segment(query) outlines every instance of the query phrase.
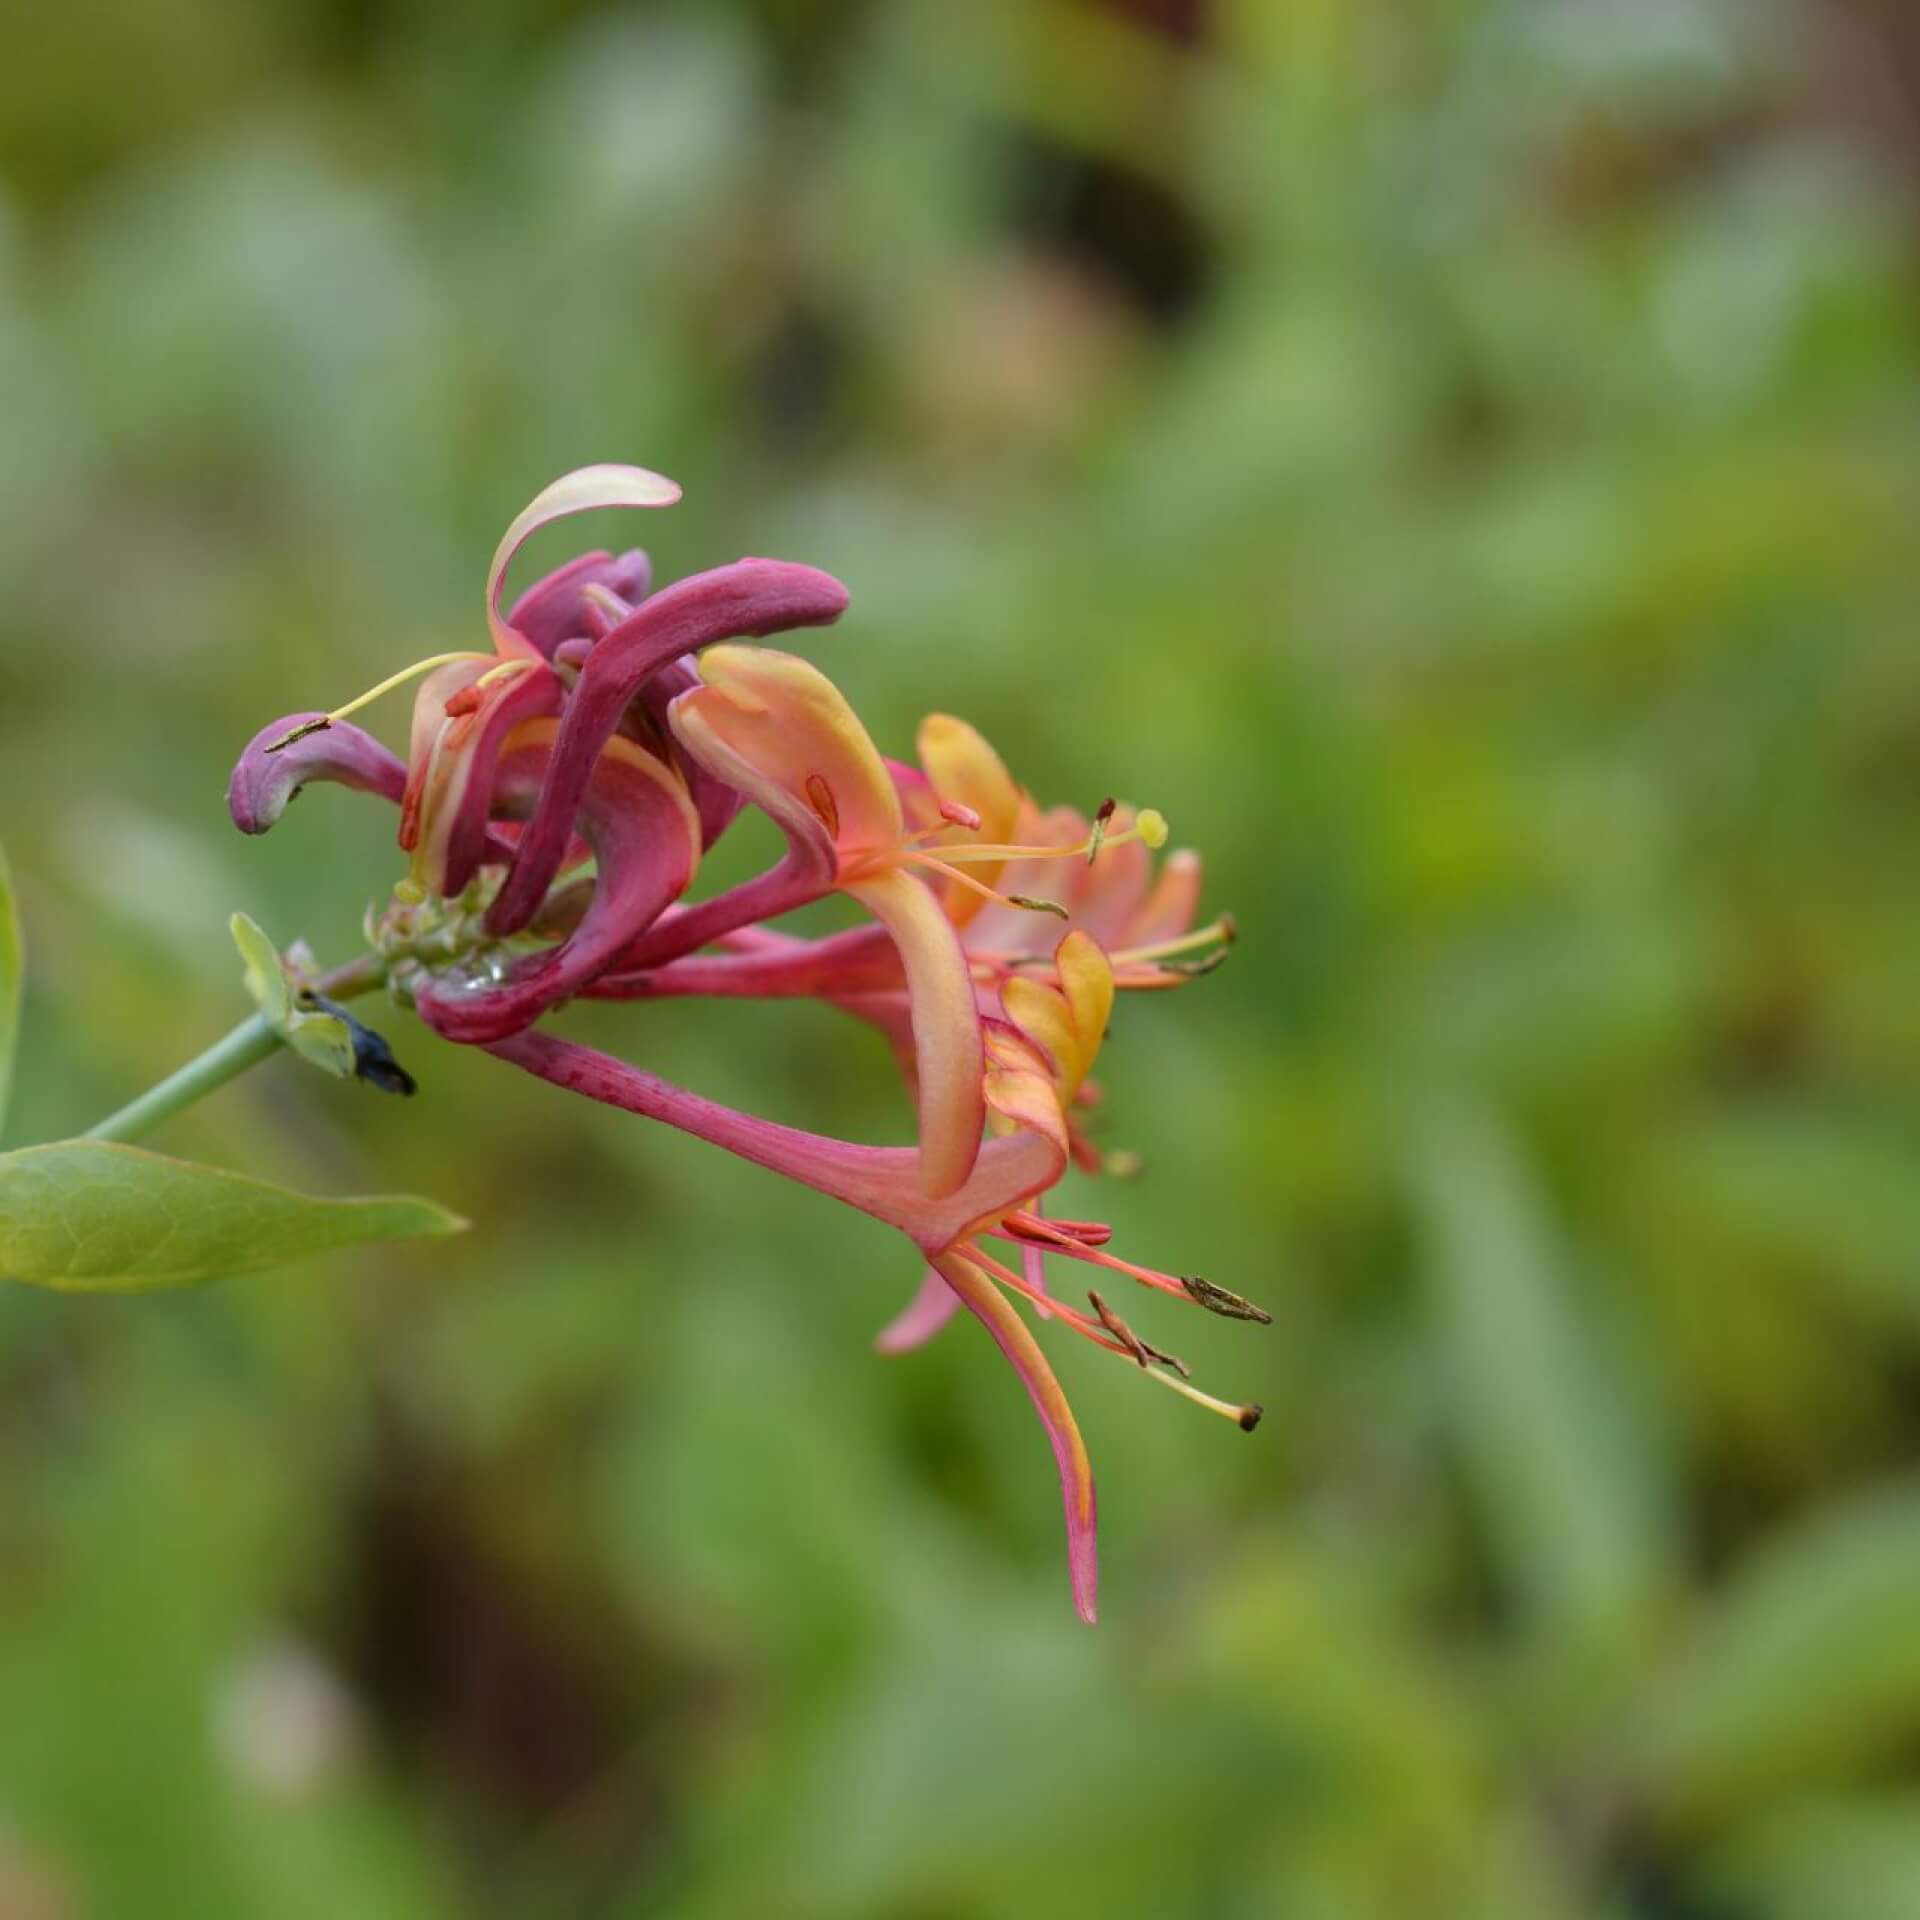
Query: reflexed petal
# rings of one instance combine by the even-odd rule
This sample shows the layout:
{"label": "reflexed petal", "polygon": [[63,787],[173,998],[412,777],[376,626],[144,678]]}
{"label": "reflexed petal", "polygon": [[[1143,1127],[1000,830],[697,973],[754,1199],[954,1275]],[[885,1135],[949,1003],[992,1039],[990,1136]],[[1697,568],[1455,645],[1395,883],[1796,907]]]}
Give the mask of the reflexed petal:
{"label": "reflexed petal", "polygon": [[681,488],[672,480],[640,468],[615,464],[587,466],[561,477],[539,493],[506,529],[489,570],[486,597],[487,617],[497,653],[505,658],[538,653],[535,643],[519,634],[500,613],[499,598],[507,569],[522,543],[544,525],[580,512],[613,507],[650,508],[669,506],[681,499]]}
{"label": "reflexed petal", "polygon": [[[685,890],[698,863],[699,821],[678,777],[656,757],[622,737],[608,742],[596,767],[581,816],[581,830],[593,849],[597,868],[591,901],[571,936],[557,949],[519,962],[501,983],[439,979],[417,990],[416,1003],[423,1018],[447,1038],[476,1045],[499,1040],[528,1026],[552,1005],[583,990],[618,952]],[[557,729],[551,720],[524,725],[501,758],[501,786],[536,791]]]}
{"label": "reflexed petal", "polygon": [[981,1270],[958,1253],[941,1256],[935,1263],[943,1278],[986,1328],[1025,1385],[1053,1449],[1060,1478],[1066,1520],[1071,1584],[1076,1609],[1086,1623],[1095,1623],[1097,1594],[1097,1500],[1089,1459],[1070,1406],[1044,1354],[1010,1302]]}
{"label": "reflexed petal", "polygon": [[987,1067],[983,1077],[983,1097],[995,1118],[996,1131],[1024,1130],[1044,1136],[1056,1144],[1064,1157],[1071,1151],[1069,1132],[1055,1081],[1047,1064],[1022,1034],[1002,1021],[982,1022]]}
{"label": "reflexed petal", "polygon": [[506,616],[506,624],[549,659],[557,647],[569,638],[598,636],[606,624],[596,609],[591,618],[583,590],[589,586],[603,587],[631,606],[645,599],[651,582],[651,565],[646,553],[634,549],[616,558],[603,550],[579,556],[541,579],[520,596]]}
{"label": "reflexed petal", "polygon": [[244,833],[261,834],[277,822],[298,790],[310,781],[327,781],[380,795],[398,804],[406,788],[406,768],[386,747],[354,725],[342,721],[306,735],[273,753],[266,749],[301,724],[321,718],[319,713],[290,714],[262,729],[243,751],[230,779],[228,802],[233,821]]}
{"label": "reflexed petal", "polygon": [[1024,974],[1005,980],[1000,993],[1007,1017],[1050,1056],[1058,1082],[1068,1089],[1077,1084],[1083,1070],[1083,1043],[1067,1000],[1058,990]]}
{"label": "reflexed petal", "polygon": [[701,677],[693,658],[683,657],[659,669],[645,685],[640,696],[645,711],[659,733],[687,787],[702,821],[703,848],[711,848],[746,803],[744,795],[735,787],[720,780],[688,754],[672,732],[669,717],[672,701],[701,683]]}
{"label": "reflexed petal", "polygon": [[1165,858],[1147,899],[1121,932],[1116,945],[1127,947],[1146,946],[1177,938],[1189,931],[1198,912],[1204,866],[1199,852],[1179,848]]}
{"label": "reflexed petal", "polygon": [[845,608],[848,596],[839,582],[811,567],[751,558],[680,581],[657,592],[595,644],[569,700],[548,777],[509,880],[488,916],[495,933],[513,933],[528,923],[550,885],[595,758],[644,684],[664,665],[713,642],[742,634],[757,635],[834,621]]}
{"label": "reflexed petal", "polygon": [[899,951],[905,972],[914,1033],[924,1186],[928,1194],[937,1198],[957,1190],[972,1168],[986,1114],[981,1082],[984,1065],[978,1016],[968,962],[953,928],[929,888],[896,868],[845,888],[885,925]]}
{"label": "reflexed petal", "polygon": [[928,1341],[946,1325],[961,1304],[959,1297],[936,1270],[929,1266],[913,1299],[875,1338],[876,1350],[890,1355],[912,1350]]}
{"label": "reflexed petal", "polygon": [[900,802],[886,767],[861,722],[835,686],[806,660],[776,650],[722,645],[709,648],[700,662],[704,684],[675,703],[671,723],[691,754],[742,790],[791,832],[809,817],[819,822],[841,853],[894,848],[905,834]]}
{"label": "reflexed petal", "polygon": [[1056,970],[1079,1037],[1081,1057],[1075,1088],[1096,1060],[1108,1028],[1114,1001],[1114,982],[1111,962],[1096,940],[1082,930],[1069,931],[1055,950]]}
{"label": "reflexed petal", "polygon": [[[957,831],[948,838],[958,846],[973,838],[983,844],[1008,843],[1016,833],[1022,810],[1022,793],[993,748],[970,724],[952,715],[932,714],[921,722],[916,741],[919,759],[940,799],[968,806],[981,816],[979,832]],[[955,924],[964,926],[988,903],[982,894],[949,880],[945,894],[946,909]],[[971,874],[986,887],[996,887],[1004,868],[1001,863],[970,864]]]}

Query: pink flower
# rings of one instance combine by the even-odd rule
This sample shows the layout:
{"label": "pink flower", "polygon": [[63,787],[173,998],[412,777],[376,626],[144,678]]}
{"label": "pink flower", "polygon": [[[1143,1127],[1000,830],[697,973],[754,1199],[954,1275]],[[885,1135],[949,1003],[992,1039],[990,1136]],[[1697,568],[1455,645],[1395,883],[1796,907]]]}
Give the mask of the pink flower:
{"label": "pink flower", "polygon": [[[838,689],[805,659],[737,641],[835,620],[847,594],[829,575],[780,561],[743,560],[653,592],[645,555],[590,553],[547,575],[502,614],[500,585],[519,544],[547,522],[594,507],[664,507],[679,497],[673,483],[637,468],[600,466],[563,477],[513,521],[495,554],[484,601],[492,648],[422,660],[341,709],[290,716],[255,736],[234,771],[228,801],[242,831],[264,833],[308,781],[335,781],[394,801],[410,869],[369,929],[392,991],[438,1030],[569,1090],[677,1127],[890,1223],[910,1239],[927,1272],[919,1298],[880,1339],[889,1351],[917,1343],[965,1305],[1022,1378],[1048,1435],[1062,1483],[1075,1605],[1093,1619],[1096,1579],[1094,1480],[1073,1414],[1015,1298],[1205,1407],[1251,1428],[1260,1410],[1213,1399],[1092,1292],[1090,1314],[1047,1292],[1047,1259],[1069,1259],[1238,1319],[1267,1317],[1227,1290],[1120,1259],[1101,1224],[1049,1217],[1045,1202],[1071,1165],[1101,1165],[1079,1121],[1117,989],[1171,987],[1212,965],[1230,921],[1192,931],[1201,874],[1196,855],[1176,853],[1151,871],[1166,825],[1153,811],[1039,812],[975,730],[946,714],[922,723],[916,768],[885,760]],[[915,1147],[860,1147],[733,1111],[605,1054],[532,1028],[573,995],[642,999],[692,993],[820,996],[878,1026],[894,1046],[919,1112]],[[704,852],[746,803],[760,807],[786,835],[786,853],[765,873],[692,905],[683,901]],[[821,940],[797,940],[762,923],[837,890],[864,907],[875,923]],[[420,678],[404,762],[348,721],[349,714],[405,679]]]}

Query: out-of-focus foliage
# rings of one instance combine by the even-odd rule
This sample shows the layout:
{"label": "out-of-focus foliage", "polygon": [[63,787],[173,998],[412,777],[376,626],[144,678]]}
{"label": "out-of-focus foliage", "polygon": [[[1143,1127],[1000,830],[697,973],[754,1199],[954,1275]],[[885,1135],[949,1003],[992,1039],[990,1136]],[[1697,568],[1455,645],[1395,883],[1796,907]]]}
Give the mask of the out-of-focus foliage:
{"label": "out-of-focus foliage", "polygon": [[[1081,1352],[1058,1353],[1102,1479],[1104,1624],[1071,1620],[1046,1453],[1016,1386],[970,1327],[885,1363],[867,1345],[916,1277],[893,1236],[700,1148],[414,1035],[420,1098],[390,1103],[275,1061],[159,1142],[312,1191],[417,1188],[474,1217],[476,1232],[150,1302],[0,1293],[0,1912],[56,1916],[949,1916],[1110,1913],[1300,1920],[1904,1920],[1920,1908],[1920,646],[1915,33],[1889,0],[847,0],[840,5],[101,0],[22,13],[0,79],[0,814],[34,941],[11,1144],[83,1127],[238,1018],[226,917],[239,907],[338,961],[398,866],[377,804],[315,793],[262,843],[226,829],[222,781],[253,728],[479,635],[483,564],[509,514],[565,467],[631,458],[682,479],[688,502],[644,528],[664,578],[749,550],[816,562],[851,583],[853,614],[810,646],[894,751],[926,708],[967,713],[1044,799],[1161,805],[1245,936],[1224,972],[1116,1018],[1104,1139],[1142,1152],[1145,1178],[1089,1196],[1144,1258],[1216,1276],[1276,1309],[1272,1331],[1132,1316],[1269,1419],[1249,1441]],[[908,1124],[884,1051],[822,1009],[733,1006],[570,1013],[568,1027],[749,1109],[874,1139]]]}

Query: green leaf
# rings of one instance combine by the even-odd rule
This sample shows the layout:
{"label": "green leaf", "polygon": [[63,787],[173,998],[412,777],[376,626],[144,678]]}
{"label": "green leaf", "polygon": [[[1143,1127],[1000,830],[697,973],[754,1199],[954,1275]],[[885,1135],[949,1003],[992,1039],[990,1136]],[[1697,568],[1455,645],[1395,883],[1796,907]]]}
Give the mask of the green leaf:
{"label": "green leaf", "polygon": [[1647,1787],[1670,1819],[1707,1824],[1764,1802],[1783,1788],[1825,1782],[1906,1747],[1920,1730],[1920,1487],[1909,1483],[1828,1508],[1768,1545],[1735,1573],[1695,1641],[1661,1679],[1643,1758]]}
{"label": "green leaf", "polygon": [[1430,1123],[1416,1147],[1414,1178],[1424,1273],[1447,1371],[1447,1415],[1478,1493],[1484,1520],[1508,1579],[1537,1622],[1551,1633],[1610,1632],[1642,1621],[1676,1581],[1672,1491],[1660,1434],[1648,1423],[1621,1352],[1570,1285],[1565,1253],[1528,1168],[1492,1119],[1475,1111],[1447,1111]]}
{"label": "green leaf", "polygon": [[72,1139],[0,1155],[0,1277],[69,1291],[136,1291],[180,1286],[260,1269],[320,1251],[381,1240],[458,1232],[467,1223],[431,1201],[406,1195],[335,1199],[309,1197],[234,1173],[172,1159],[122,1144]]}
{"label": "green leaf", "polygon": [[10,1093],[19,1022],[23,975],[23,948],[5,849],[0,849],[0,1128],[4,1124]]}
{"label": "green leaf", "polygon": [[356,1071],[356,1054],[350,1026],[337,1015],[302,1009],[288,964],[263,929],[246,914],[236,913],[230,918],[230,931],[244,963],[246,988],[273,1029],[302,1057],[337,1078],[353,1078]]}

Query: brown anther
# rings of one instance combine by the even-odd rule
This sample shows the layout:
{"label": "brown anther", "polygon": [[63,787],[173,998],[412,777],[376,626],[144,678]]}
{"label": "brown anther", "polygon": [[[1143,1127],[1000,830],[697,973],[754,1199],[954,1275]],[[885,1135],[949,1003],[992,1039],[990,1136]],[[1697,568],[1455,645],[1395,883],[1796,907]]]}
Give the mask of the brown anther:
{"label": "brown anther", "polygon": [[1109,825],[1116,811],[1117,801],[1110,795],[1101,804],[1094,815],[1088,838],[1087,865],[1093,865],[1101,849]]}
{"label": "brown anther", "polygon": [[1228,957],[1228,945],[1223,945],[1209,953],[1193,959],[1166,959],[1155,963],[1159,971],[1186,979],[1196,979],[1208,975],[1223,965]]}
{"label": "brown anther", "polygon": [[1241,1431],[1251,1433],[1258,1426],[1264,1414],[1264,1408],[1256,1402],[1242,1408],[1239,1413],[1238,1422]]}
{"label": "brown anther", "polygon": [[1058,902],[1040,898],[1008,893],[1005,898],[1013,905],[1026,910],[1050,914],[1064,921],[1071,917],[1067,908]]}
{"label": "brown anther", "polygon": [[1238,1294],[1197,1276],[1179,1276],[1181,1285],[1195,1302],[1208,1310],[1224,1317],[1264,1324],[1272,1324],[1271,1314]]}
{"label": "brown anther", "polygon": [[1239,938],[1239,930],[1236,917],[1230,912],[1221,912],[1216,920],[1220,938],[1224,944],[1231,945]]}
{"label": "brown anther", "polygon": [[1118,1314],[1113,1312],[1099,1293],[1090,1289],[1088,1297],[1103,1326],[1120,1342],[1143,1369],[1155,1362],[1166,1366],[1184,1379],[1192,1378],[1188,1365],[1177,1357],[1154,1347],[1138,1336]]}
{"label": "brown anther", "polygon": [[477,686],[468,686],[455,692],[444,702],[444,712],[449,719],[459,718],[479,711],[484,702],[484,695]]}
{"label": "brown anther", "polygon": [[321,716],[314,719],[301,723],[270,744],[263,750],[267,753],[276,753],[304,738],[318,732],[330,729],[332,723],[329,717]]}
{"label": "brown anther", "polygon": [[830,835],[837,838],[840,824],[837,803],[831,788],[823,776],[813,772],[806,777],[804,788],[809,805],[826,827]]}

